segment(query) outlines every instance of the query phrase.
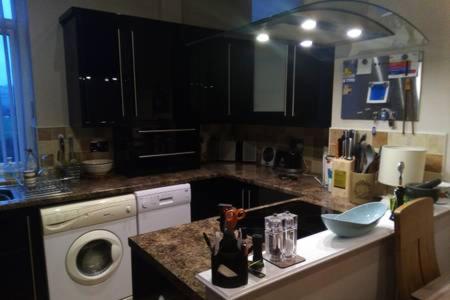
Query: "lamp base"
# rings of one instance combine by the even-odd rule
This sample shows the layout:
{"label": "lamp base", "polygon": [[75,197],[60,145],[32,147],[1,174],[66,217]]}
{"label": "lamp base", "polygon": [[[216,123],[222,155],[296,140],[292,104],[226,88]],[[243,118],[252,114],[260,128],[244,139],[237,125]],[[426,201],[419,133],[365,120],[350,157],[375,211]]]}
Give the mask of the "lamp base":
{"label": "lamp base", "polygon": [[405,187],[399,186],[394,190],[395,198],[394,207],[392,208],[392,212],[390,218],[392,220],[396,219],[395,218],[394,211],[399,207],[404,204]]}

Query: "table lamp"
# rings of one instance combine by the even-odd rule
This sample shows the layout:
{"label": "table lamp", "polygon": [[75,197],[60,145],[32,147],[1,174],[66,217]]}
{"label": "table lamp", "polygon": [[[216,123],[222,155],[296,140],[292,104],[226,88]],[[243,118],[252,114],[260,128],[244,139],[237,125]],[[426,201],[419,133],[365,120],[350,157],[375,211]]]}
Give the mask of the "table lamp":
{"label": "table lamp", "polygon": [[392,212],[391,219],[393,220],[395,209],[403,204],[403,199],[405,192],[405,185],[411,183],[421,183],[423,180],[425,164],[426,149],[418,147],[400,146],[383,146],[381,152],[380,169],[379,167],[378,181],[386,185],[396,187],[395,192],[395,203]]}

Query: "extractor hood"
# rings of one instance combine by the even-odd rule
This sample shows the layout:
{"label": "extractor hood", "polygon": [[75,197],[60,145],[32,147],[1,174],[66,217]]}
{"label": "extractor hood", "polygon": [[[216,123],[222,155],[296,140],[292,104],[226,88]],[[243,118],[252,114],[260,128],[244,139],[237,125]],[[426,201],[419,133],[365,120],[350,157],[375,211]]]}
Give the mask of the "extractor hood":
{"label": "extractor hood", "polygon": [[272,40],[298,44],[304,47],[324,48],[335,47],[336,58],[363,55],[376,52],[424,46],[428,41],[424,34],[410,22],[398,14],[381,6],[361,1],[352,1],[330,0],[312,2],[293,9],[262,19],[239,28],[225,33],[225,36],[243,37],[256,40],[263,43]]}

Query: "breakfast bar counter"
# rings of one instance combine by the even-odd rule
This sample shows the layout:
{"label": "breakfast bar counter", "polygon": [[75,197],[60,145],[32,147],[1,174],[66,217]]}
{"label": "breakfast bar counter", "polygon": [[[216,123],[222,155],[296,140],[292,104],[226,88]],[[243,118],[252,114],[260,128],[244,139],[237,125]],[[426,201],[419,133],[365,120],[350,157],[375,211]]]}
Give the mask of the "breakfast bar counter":
{"label": "breakfast bar counter", "polygon": [[[137,236],[129,239],[134,258],[138,258],[140,263],[139,268],[144,268],[143,264],[161,273],[173,283],[187,298],[196,299],[273,299],[279,296],[301,296],[306,299],[321,296],[321,299],[342,299],[350,291],[342,291],[344,285],[357,286],[361,280],[363,286],[349,293],[354,296],[346,299],[363,299],[357,297],[369,296],[365,299],[380,299],[384,297],[372,297],[378,293],[382,295],[391,295],[393,291],[393,254],[392,250],[393,222],[389,220],[390,211],[387,211],[377,227],[371,233],[355,238],[338,238],[328,230],[298,240],[298,254],[306,258],[304,262],[285,269],[280,269],[267,262],[263,271],[267,276],[261,280],[249,274],[248,285],[238,288],[230,289],[220,288],[211,284],[210,253],[203,239],[202,231],[211,236],[219,229],[216,217]],[[450,242],[450,202],[447,198],[443,204],[435,206],[437,252],[442,271],[450,273],[450,259],[447,252]],[[314,287],[318,288],[321,282],[320,296],[313,291]],[[292,289],[300,289],[302,293],[292,293]],[[344,269],[348,276],[343,276]],[[298,199],[289,201],[303,201]]]}

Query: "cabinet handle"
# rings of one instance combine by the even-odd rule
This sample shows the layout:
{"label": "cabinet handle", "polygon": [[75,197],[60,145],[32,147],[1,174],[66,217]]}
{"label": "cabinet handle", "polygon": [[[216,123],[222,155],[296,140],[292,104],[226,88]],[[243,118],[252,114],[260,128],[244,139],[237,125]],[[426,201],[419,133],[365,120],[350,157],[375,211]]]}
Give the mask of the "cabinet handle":
{"label": "cabinet handle", "polygon": [[121,102],[122,116],[125,117],[125,108],[124,101],[123,82],[123,76],[122,61],[121,42],[121,35],[120,28],[117,29],[118,42],[119,60],[119,64],[120,86],[121,98]]}
{"label": "cabinet handle", "polygon": [[177,156],[183,155],[194,154],[197,152],[193,151],[187,151],[185,152],[174,152],[170,153],[156,154],[151,154],[137,156],[141,159],[150,158],[162,157]]}
{"label": "cabinet handle", "polygon": [[137,97],[137,92],[136,73],[136,67],[135,50],[135,46],[134,31],[131,31],[132,52],[133,73],[134,98],[135,106],[135,114],[136,118],[138,116]]}
{"label": "cabinet handle", "polygon": [[27,233],[29,252],[30,257],[31,273],[32,277],[33,295],[33,299],[37,299],[36,281],[35,274],[35,270],[33,252],[33,247],[31,235],[31,230],[30,217],[28,216],[26,216],[27,228]]}
{"label": "cabinet handle", "polygon": [[245,193],[244,189],[241,189],[241,208],[245,208],[245,205],[244,200],[245,196],[244,192]]}
{"label": "cabinet handle", "polygon": [[292,91],[292,101],[291,116],[294,117],[295,117],[295,96],[296,78],[296,60],[297,46],[294,46],[293,66],[293,72]]}
{"label": "cabinet handle", "polygon": [[196,131],[196,129],[194,128],[188,128],[186,129],[170,129],[152,130],[138,130],[138,133],[142,134],[151,133],[163,133],[180,132],[189,132]]}
{"label": "cabinet handle", "polygon": [[251,190],[249,190],[247,191],[248,197],[247,201],[248,203],[248,207],[246,208],[251,208]]}
{"label": "cabinet handle", "polygon": [[287,90],[288,78],[288,74],[289,60],[287,57],[285,65],[285,78],[284,83],[285,81],[284,90],[284,115],[286,118],[287,114]]}
{"label": "cabinet handle", "polygon": [[228,116],[232,115],[231,114],[231,45],[232,44],[228,43],[227,56],[227,68],[228,72],[227,75],[227,87],[228,91],[227,95],[228,107]]}

